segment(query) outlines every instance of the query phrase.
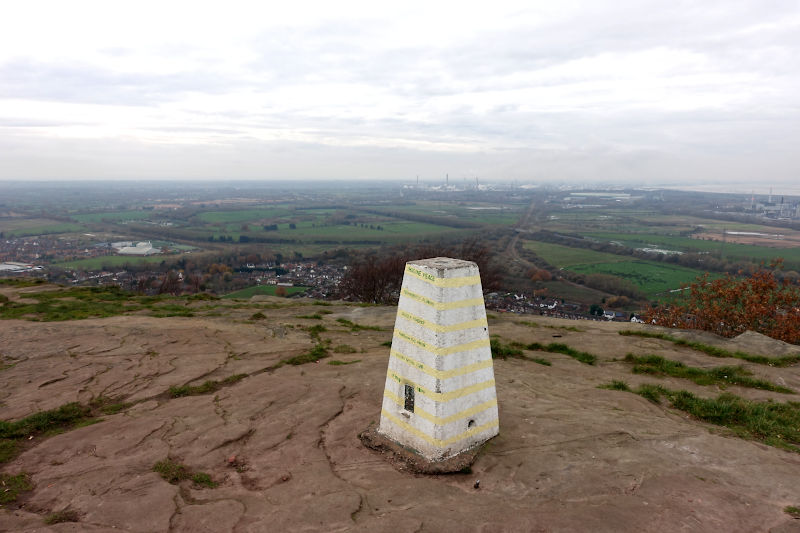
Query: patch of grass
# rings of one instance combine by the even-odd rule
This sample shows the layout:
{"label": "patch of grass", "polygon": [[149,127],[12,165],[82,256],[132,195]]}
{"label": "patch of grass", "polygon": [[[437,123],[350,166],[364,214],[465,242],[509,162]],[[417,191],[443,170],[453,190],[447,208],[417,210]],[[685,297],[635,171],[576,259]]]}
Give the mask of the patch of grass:
{"label": "patch of grass", "polygon": [[133,300],[128,301],[133,295],[121,290],[117,287],[75,287],[64,289],[26,294],[26,298],[37,300],[37,303],[9,302],[0,307],[0,319],[24,319],[38,321],[62,321],[114,316],[140,310],[140,306]]}
{"label": "patch of grass", "polygon": [[188,296],[186,300],[193,301],[213,301],[221,299],[213,294],[203,292]]}
{"label": "patch of grass", "polygon": [[333,352],[336,353],[354,353],[358,351],[355,348],[351,346],[346,344],[342,344],[337,346],[333,348]]}
{"label": "patch of grass", "polygon": [[16,361],[15,363],[5,363],[2,354],[0,354],[0,371],[5,370],[12,368],[16,365]]}
{"label": "patch of grass", "polygon": [[267,318],[265,314],[259,311],[251,315],[250,320],[262,320]]}
{"label": "patch of grass", "polygon": [[346,327],[349,327],[352,332],[355,332],[364,330],[381,331],[382,328],[375,326],[369,326],[358,324],[343,318],[339,318],[335,320]]}
{"label": "patch of grass", "polygon": [[48,515],[44,518],[44,524],[50,525],[67,522],[79,522],[79,516],[77,511],[68,509],[63,510],[55,512]]}
{"label": "patch of grass", "polygon": [[578,328],[574,326],[559,326],[547,325],[544,327],[551,329],[555,329],[568,331],[575,332],[581,332],[585,331],[585,330]]}
{"label": "patch of grass", "polygon": [[800,402],[796,402],[750,401],[728,393],[723,394],[711,399],[699,397],[685,390],[673,391],[660,386],[646,384],[633,391],[655,403],[660,403],[662,397],[666,398],[672,407],[688,413],[699,420],[729,428],[739,437],[759,441],[768,445],[800,453]]}
{"label": "patch of grass", "polygon": [[492,358],[497,358],[506,359],[509,357],[519,357],[523,355],[522,350],[511,345],[507,345],[502,343],[499,338],[493,336],[490,340],[490,346]]}
{"label": "patch of grass", "polygon": [[665,388],[659,385],[645,384],[641,384],[636,391],[631,391],[639,395],[656,404],[660,403],[661,396],[669,391]]}
{"label": "patch of grass", "polygon": [[92,420],[91,411],[88,407],[76,402],[72,402],[52,410],[38,412],[23,419],[14,422],[0,421],[0,439],[20,439],[57,430],[71,429],[82,423]]}
{"label": "patch of grass", "polygon": [[312,303],[312,305],[319,306],[331,306],[332,304],[328,302],[322,301],[316,301]]}
{"label": "patch of grass", "polygon": [[208,380],[201,384],[196,386],[188,385],[170,387],[168,394],[173,398],[188,396],[208,394],[217,391],[224,386],[231,385],[247,377],[247,374],[234,374],[220,381],[212,380]]}
{"label": "patch of grass", "polygon": [[594,365],[596,361],[596,356],[590,353],[577,350],[562,343],[552,343],[545,345],[535,342],[525,346],[525,349],[530,350],[534,350],[565,354],[583,363],[590,365]]}
{"label": "patch of grass", "polygon": [[89,406],[99,410],[105,414],[110,415],[116,414],[128,408],[133,405],[132,403],[118,402],[111,398],[104,396],[98,396],[89,401]]}
{"label": "patch of grass", "polygon": [[380,344],[380,346],[391,347],[392,345],[392,340],[388,340]]}
{"label": "patch of grass", "polygon": [[218,485],[218,483],[214,482],[209,474],[202,472],[199,472],[192,474],[191,478],[194,484],[197,486],[208,488],[216,488]]}
{"label": "patch of grass", "polygon": [[41,279],[27,278],[21,277],[23,278],[0,278],[0,285],[7,286],[16,287],[21,288],[34,286],[44,284],[45,280]]}
{"label": "patch of grass", "polygon": [[10,439],[0,439],[0,464],[8,462],[12,460],[19,453],[17,441]]}
{"label": "patch of grass", "polygon": [[321,320],[322,316],[318,313],[314,313],[316,314],[304,315],[299,315],[295,318],[307,319],[310,319]]}
{"label": "patch of grass", "polygon": [[134,404],[129,403],[121,402],[119,403],[115,403],[103,406],[101,410],[104,414],[111,415],[116,414],[128,408]]}
{"label": "patch of grass", "polygon": [[333,360],[328,362],[329,365],[337,366],[354,364],[362,361],[359,359],[355,360],[346,362],[338,360]]}
{"label": "patch of grass", "polygon": [[182,304],[167,303],[158,305],[146,306],[151,312],[151,316],[159,318],[180,316],[181,317],[195,317],[193,309]]}
{"label": "patch of grass", "polygon": [[24,473],[13,475],[5,473],[0,473],[0,487],[3,487],[0,491],[0,504],[6,504],[15,502],[21,493],[29,491],[33,489],[33,485],[28,474]]}
{"label": "patch of grass", "polygon": [[616,390],[625,391],[629,391],[631,390],[627,383],[623,381],[619,380],[612,380],[610,383],[603,385],[598,386],[598,388],[603,389]]}
{"label": "patch of grass", "polygon": [[[276,296],[277,285],[258,285],[233,292],[221,297],[225,299],[236,298],[250,298],[255,295],[263,295]],[[285,287],[287,296],[289,296],[306,291],[309,287],[302,287],[294,286],[292,287]]]}
{"label": "patch of grass", "polygon": [[540,327],[540,325],[538,323],[530,321],[519,321],[518,323],[529,327],[536,328]]}
{"label": "patch of grass", "polygon": [[800,362],[800,355],[790,355],[779,357],[771,357],[751,354],[740,351],[733,352],[722,348],[698,342],[690,341],[672,336],[668,334],[653,332],[633,330],[624,330],[617,332],[622,336],[634,336],[664,340],[702,352],[714,357],[725,358],[736,358],[758,364],[764,364],[769,366],[784,367]]}
{"label": "patch of grass", "polygon": [[182,481],[191,479],[196,485],[203,486],[210,488],[214,488],[218,485],[212,481],[210,475],[202,472],[193,472],[188,466],[168,459],[156,463],[153,467],[153,471],[157,472],[163,479],[172,484],[177,484]]}
{"label": "patch of grass", "polygon": [[633,364],[632,371],[635,373],[674,377],[688,379],[699,385],[736,385],[789,394],[794,394],[793,390],[772,383],[764,380],[751,378],[752,373],[741,366],[733,367],[728,366],[705,369],[688,366],[680,362],[669,360],[657,355],[646,355],[638,356],[628,353],[623,361]]}
{"label": "patch of grass", "polygon": [[551,366],[552,364],[551,362],[547,360],[542,358],[534,357],[530,358],[530,356],[528,359],[538,364],[546,366]]}
{"label": "patch of grass", "polygon": [[328,357],[328,352],[326,346],[321,343],[317,343],[312,349],[305,353],[300,355],[285,359],[280,362],[283,364],[288,364],[296,366],[315,362],[323,358]]}
{"label": "patch of grass", "polygon": [[800,508],[799,508],[795,506],[788,506],[783,509],[783,511],[791,516],[796,519],[800,519]]}
{"label": "patch of grass", "polygon": [[328,331],[326,327],[320,324],[318,324],[307,328],[307,330],[312,337],[319,337],[319,334]]}

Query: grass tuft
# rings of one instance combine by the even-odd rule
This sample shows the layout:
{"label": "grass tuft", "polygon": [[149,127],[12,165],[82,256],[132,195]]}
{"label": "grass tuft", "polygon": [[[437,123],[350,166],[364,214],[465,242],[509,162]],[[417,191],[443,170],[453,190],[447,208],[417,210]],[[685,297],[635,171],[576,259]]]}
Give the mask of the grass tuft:
{"label": "grass tuft", "polygon": [[358,350],[351,346],[346,344],[341,344],[343,345],[337,345],[337,346],[333,348],[334,353],[354,353]]}
{"label": "grass tuft", "polygon": [[267,318],[265,314],[259,311],[251,315],[250,320],[262,320]]}
{"label": "grass tuft", "polygon": [[630,391],[631,389],[625,381],[619,380],[612,380],[610,383],[603,385],[598,386],[598,388],[603,389],[615,390],[626,391]]}
{"label": "grass tuft", "polygon": [[76,402],[72,402],[52,410],[38,412],[20,420],[11,422],[7,421],[0,421],[0,464],[10,461],[19,453],[21,448],[19,442],[37,435],[49,435],[84,426],[99,421],[91,416],[91,408]]}
{"label": "grass tuft", "polygon": [[188,385],[170,387],[168,392],[171,398],[176,398],[197,395],[208,394],[217,391],[224,386],[231,385],[247,377],[247,374],[234,374],[220,381],[208,380],[201,384],[196,386]]}
{"label": "grass tuft", "polygon": [[351,332],[355,332],[365,330],[377,331],[381,331],[382,328],[375,326],[369,326],[358,324],[343,318],[339,318],[335,320],[346,327],[350,328]]}
{"label": "grass tuft", "polygon": [[545,345],[535,342],[524,346],[528,350],[533,350],[544,351],[554,353],[561,353],[569,356],[583,363],[590,365],[594,365],[597,359],[596,356],[590,353],[577,350],[562,343],[552,343]]}
{"label": "grass tuft", "polygon": [[188,479],[190,475],[188,467],[182,464],[167,459],[157,462],[153,467],[153,471],[157,472],[163,479],[172,484],[176,484],[183,480]]}
{"label": "grass tuft", "polygon": [[163,479],[172,484],[178,484],[182,481],[187,480],[191,480],[196,487],[207,488],[215,488],[218,484],[214,482],[209,474],[202,472],[193,472],[188,466],[168,459],[156,463],[153,467],[153,471],[157,472]]}
{"label": "grass tuft", "polygon": [[33,485],[28,474],[22,473],[15,475],[0,473],[0,486],[3,488],[0,491],[0,504],[6,504],[15,502],[21,493],[29,491],[33,489]]}
{"label": "grass tuft", "polygon": [[346,362],[338,360],[333,360],[328,362],[329,365],[337,366],[354,364],[360,362],[361,360],[360,359]]}
{"label": "grass tuft", "polygon": [[490,344],[492,358],[497,358],[506,359],[509,357],[519,357],[523,355],[522,350],[511,345],[506,345],[501,342],[499,338],[495,337],[491,337]]}
{"label": "grass tuft", "polygon": [[632,371],[635,373],[674,377],[688,379],[699,385],[734,385],[765,390],[789,394],[793,394],[794,390],[764,380],[751,378],[751,372],[740,366],[734,367],[729,366],[706,369],[688,366],[680,362],[669,360],[657,355],[648,355],[638,356],[628,353],[623,361],[634,364]]}
{"label": "grass tuft", "polygon": [[300,355],[285,359],[280,362],[283,364],[288,364],[296,366],[315,362],[323,358],[328,357],[328,352],[326,347],[323,343],[318,343],[306,353]]}
{"label": "grass tuft", "polygon": [[779,357],[770,357],[752,354],[740,351],[731,351],[721,348],[703,343],[678,338],[668,334],[644,331],[632,330],[624,330],[617,332],[622,336],[635,336],[647,338],[652,338],[669,341],[679,346],[684,346],[707,354],[714,357],[725,358],[738,358],[749,362],[771,366],[780,367],[785,367],[800,362],[800,355],[790,355]]}
{"label": "grass tuft", "polygon": [[202,472],[197,472],[192,475],[191,478],[194,484],[201,487],[210,488],[216,488],[218,485],[218,483],[214,482],[209,474]]}
{"label": "grass tuft", "polygon": [[661,403],[662,398],[667,398],[671,407],[685,412],[699,420],[727,428],[740,438],[759,441],[771,446],[800,453],[800,402],[791,402],[755,401],[744,399],[729,393],[724,393],[715,398],[701,398],[685,390],[673,391],[659,385],[643,384],[635,390],[629,390],[657,404]]}
{"label": "grass tuft", "polygon": [[791,517],[796,519],[800,519],[800,508],[799,508],[795,506],[788,506],[783,509],[785,513],[789,514]]}
{"label": "grass tuft", "polygon": [[63,510],[55,512],[48,515],[44,518],[44,524],[50,525],[67,522],[79,522],[79,516],[77,511],[68,509]]}
{"label": "grass tuft", "polygon": [[109,415],[116,414],[132,406],[132,403],[118,402],[111,398],[101,395],[90,400],[89,405],[91,408],[99,410],[103,413]]}

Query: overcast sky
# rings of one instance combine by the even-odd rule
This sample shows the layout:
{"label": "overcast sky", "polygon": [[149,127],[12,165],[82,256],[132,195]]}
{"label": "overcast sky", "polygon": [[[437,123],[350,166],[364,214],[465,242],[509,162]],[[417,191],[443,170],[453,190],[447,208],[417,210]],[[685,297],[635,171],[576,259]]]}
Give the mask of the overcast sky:
{"label": "overcast sky", "polygon": [[323,179],[334,178],[434,180],[470,178],[656,184],[732,183],[743,189],[796,185],[800,180],[800,1],[611,1],[350,2],[103,2],[25,0],[0,7],[0,179],[65,178]]}

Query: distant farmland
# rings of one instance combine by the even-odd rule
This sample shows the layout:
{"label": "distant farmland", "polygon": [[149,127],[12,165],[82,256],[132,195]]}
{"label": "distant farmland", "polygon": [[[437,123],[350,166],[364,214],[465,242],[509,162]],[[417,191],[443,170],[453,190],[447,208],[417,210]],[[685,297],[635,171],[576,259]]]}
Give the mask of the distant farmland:
{"label": "distant farmland", "polygon": [[102,256],[63,262],[53,264],[53,266],[81,270],[98,270],[104,267],[120,267],[127,264],[134,265],[146,263],[160,263],[163,261],[171,263],[179,259],[181,255],[160,255],[142,256],[120,255],[110,255],[106,256]]}
{"label": "distant farmland", "polygon": [[547,243],[528,241],[525,246],[551,265],[560,268],[583,274],[609,274],[628,280],[640,289],[650,298],[667,291],[679,288],[683,284],[690,283],[704,272],[702,271],[671,264],[652,261],[638,260],[633,258],[586,249]]}
{"label": "distant farmland", "polygon": [[[768,262],[778,257],[783,258],[787,267],[796,268],[800,267],[800,247],[786,248],[739,244],[728,242],[695,239],[690,237],[629,233],[615,233],[604,232],[600,233],[586,233],[585,236],[602,242],[619,242],[626,246],[637,248],[654,246],[679,251],[694,251],[721,254],[725,257],[733,259],[742,259]],[[771,228],[773,233],[778,232],[779,228]]]}

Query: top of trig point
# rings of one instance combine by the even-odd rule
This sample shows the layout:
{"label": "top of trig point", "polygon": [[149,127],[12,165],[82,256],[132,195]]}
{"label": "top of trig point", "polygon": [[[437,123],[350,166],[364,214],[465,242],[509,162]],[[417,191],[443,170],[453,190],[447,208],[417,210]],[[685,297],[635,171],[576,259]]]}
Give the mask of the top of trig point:
{"label": "top of trig point", "polygon": [[408,265],[423,267],[435,271],[435,275],[438,277],[446,277],[444,272],[451,270],[477,267],[476,263],[459,259],[444,257],[436,257],[432,258],[412,261],[408,262]]}

